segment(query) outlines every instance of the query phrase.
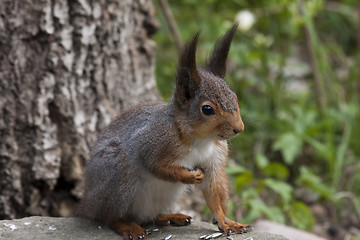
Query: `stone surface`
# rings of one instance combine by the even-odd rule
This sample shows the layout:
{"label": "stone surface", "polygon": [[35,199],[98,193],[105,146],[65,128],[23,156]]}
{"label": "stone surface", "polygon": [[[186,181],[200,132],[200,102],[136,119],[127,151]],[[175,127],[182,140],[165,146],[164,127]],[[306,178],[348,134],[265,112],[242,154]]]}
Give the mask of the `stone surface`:
{"label": "stone surface", "polygon": [[302,239],[311,240],[325,240],[325,238],[320,237],[314,234],[301,230],[292,227],[277,223],[266,220],[258,220],[254,225],[255,229],[266,232],[271,233],[280,233],[284,236],[292,240],[304,240]]}
{"label": "stone surface", "polygon": [[[106,227],[102,227],[92,222],[80,219],[72,218],[33,217],[29,217],[21,219],[0,221],[0,239],[25,240],[23,239],[42,240],[76,240],[80,239],[95,240],[105,239],[110,240],[123,239]],[[198,221],[194,221],[190,226],[182,227],[170,227],[159,228],[159,231],[147,236],[147,239],[161,239],[165,236],[172,235],[171,240],[176,239],[185,239],[183,240],[199,239],[200,236],[213,233],[217,231],[216,226],[208,223]],[[288,239],[280,235],[267,233],[253,232],[245,234],[230,236],[235,240],[285,240]],[[217,239],[227,239],[224,235]],[[148,228],[152,229],[155,227],[151,226]]]}

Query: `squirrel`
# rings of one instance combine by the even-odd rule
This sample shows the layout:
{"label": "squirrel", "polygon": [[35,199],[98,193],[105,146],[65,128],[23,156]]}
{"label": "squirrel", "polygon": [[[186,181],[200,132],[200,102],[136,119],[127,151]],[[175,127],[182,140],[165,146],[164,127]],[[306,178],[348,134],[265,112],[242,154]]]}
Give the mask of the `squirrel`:
{"label": "squirrel", "polygon": [[181,226],[190,224],[192,217],[182,214],[170,214],[171,206],[185,190],[188,184],[197,184],[202,191],[207,204],[213,215],[213,223],[218,225],[219,230],[226,233],[243,233],[250,230],[252,226],[237,223],[226,217],[229,192],[225,170],[228,152],[227,140],[245,130],[240,114],[237,96],[228,86],[225,81],[226,62],[232,39],[237,29],[237,22],[216,43],[211,55],[204,67],[198,68],[196,62],[196,51],[199,33],[186,43],[180,55],[176,76],[176,85],[171,102],[142,103],[127,110],[120,115],[103,131],[93,149],[85,173],[85,192],[79,208],[80,216],[98,221],[108,226],[126,239],[142,239],[146,237],[146,231],[140,225],[152,222],[159,226],[171,224]]}

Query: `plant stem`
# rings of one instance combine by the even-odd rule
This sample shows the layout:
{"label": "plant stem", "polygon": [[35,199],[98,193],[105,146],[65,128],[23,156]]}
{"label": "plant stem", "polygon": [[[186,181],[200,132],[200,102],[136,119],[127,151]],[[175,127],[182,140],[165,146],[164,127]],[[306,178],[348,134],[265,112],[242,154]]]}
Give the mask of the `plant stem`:
{"label": "plant stem", "polygon": [[299,0],[299,6],[300,12],[303,17],[304,21],[304,28],[306,41],[306,45],[309,53],[310,59],[311,68],[314,76],[315,88],[315,92],[316,96],[317,104],[322,115],[326,109],[327,103],[326,96],[324,92],[323,77],[317,57],[321,58],[317,52],[316,47],[321,47],[317,45],[319,44],[316,32],[314,26],[312,17],[309,14],[306,8],[304,0]]}
{"label": "plant stem", "polygon": [[323,88],[323,81],[321,72],[320,72],[316,57],[316,55],[312,38],[310,30],[308,25],[306,23],[304,27],[305,32],[306,42],[307,47],[310,57],[310,61],[311,67],[314,77],[315,88],[316,96],[317,103],[321,113],[324,113],[327,103],[326,104],[326,99]]}
{"label": "plant stem", "polygon": [[165,18],[169,29],[176,43],[177,48],[180,53],[181,50],[183,45],[181,39],[178,27],[177,26],[175,19],[169,6],[167,0],[159,0],[159,3]]}
{"label": "plant stem", "polygon": [[357,90],[357,96],[359,104],[360,104],[360,69],[359,71],[360,67],[360,1],[359,1],[357,9],[358,22],[357,27],[357,35],[358,59],[358,77],[356,86]]}

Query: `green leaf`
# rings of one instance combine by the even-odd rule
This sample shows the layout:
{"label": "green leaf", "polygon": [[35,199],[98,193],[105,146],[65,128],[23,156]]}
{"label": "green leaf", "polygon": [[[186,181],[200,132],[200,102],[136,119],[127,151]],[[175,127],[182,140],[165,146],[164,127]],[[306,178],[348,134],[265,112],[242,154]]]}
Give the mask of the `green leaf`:
{"label": "green leaf", "polygon": [[248,210],[246,214],[243,218],[242,221],[247,222],[252,222],[257,219],[262,215],[262,211],[260,206],[263,204],[260,200],[256,199],[252,199],[252,201],[248,201],[249,205],[247,209]]}
{"label": "green leaf", "polygon": [[247,171],[246,168],[243,167],[238,165],[234,165],[236,166],[227,166],[226,170],[226,174],[229,175],[238,175],[243,173]]}
{"label": "green leaf", "polygon": [[255,161],[258,167],[261,169],[265,168],[267,165],[268,167],[269,161],[265,155],[261,153],[257,153],[255,157]]}
{"label": "green leaf", "polygon": [[303,141],[296,135],[293,133],[289,132],[281,135],[280,136],[274,144],[273,147],[274,150],[280,150],[283,156],[286,163],[291,165],[294,161],[296,156],[301,152],[303,145]]}
{"label": "green leaf", "polygon": [[251,183],[253,179],[253,175],[252,172],[248,171],[245,172],[236,177],[235,182],[235,186],[236,190],[240,190],[242,188],[246,185]]}
{"label": "green leaf", "polygon": [[274,163],[270,163],[263,169],[263,173],[268,177],[274,177],[280,179],[285,179],[289,176],[289,172],[288,168],[284,165],[280,163],[272,162]]}
{"label": "green leaf", "polygon": [[321,178],[313,173],[307,168],[305,167],[301,167],[300,170],[300,175],[298,179],[297,180],[297,184],[306,186],[315,192],[319,193],[322,196],[328,199],[330,199],[333,194],[333,189],[323,184]]}
{"label": "green leaf", "polygon": [[242,191],[241,192],[241,200],[242,198],[245,202],[249,202],[253,199],[258,197],[259,195],[259,191],[258,193],[257,189],[253,188],[247,188]]}
{"label": "green leaf", "polygon": [[309,231],[311,231],[314,224],[315,224],[315,220],[313,215],[311,211],[304,203],[300,202],[295,202],[291,207],[289,212],[289,216],[292,223],[295,227]]}
{"label": "green leaf", "polygon": [[249,202],[250,211],[246,219],[249,221],[255,220],[251,218],[257,218],[262,214],[264,214],[268,219],[281,223],[285,224],[285,217],[283,213],[280,208],[276,207],[269,206],[259,199],[253,199],[253,200]]}
{"label": "green leaf", "polygon": [[288,205],[292,199],[292,195],[293,189],[290,185],[285,182],[272,179],[269,178],[264,181],[265,185],[272,189],[275,192],[280,195],[285,205]]}
{"label": "green leaf", "polygon": [[283,224],[285,224],[285,219],[284,212],[278,207],[268,207],[264,209],[264,213],[270,220]]}

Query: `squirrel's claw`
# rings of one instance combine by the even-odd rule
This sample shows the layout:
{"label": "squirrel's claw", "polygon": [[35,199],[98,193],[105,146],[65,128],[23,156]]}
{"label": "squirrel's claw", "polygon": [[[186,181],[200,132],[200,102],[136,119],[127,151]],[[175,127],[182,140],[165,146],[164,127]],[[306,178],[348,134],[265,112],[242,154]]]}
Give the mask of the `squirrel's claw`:
{"label": "squirrel's claw", "polygon": [[123,234],[124,238],[127,240],[132,240],[141,239],[145,239],[145,234],[141,234],[139,235],[135,233],[126,233],[128,234]]}
{"label": "squirrel's claw", "polygon": [[215,224],[217,224],[220,231],[225,233],[228,235],[232,234],[230,233],[235,233],[240,234],[250,232],[253,230],[253,227],[249,225],[246,225],[238,223],[227,218],[224,219],[224,221],[220,222],[215,218],[213,220],[214,225]]}
{"label": "squirrel's claw", "polygon": [[155,221],[156,225],[163,225],[162,223],[167,222],[170,223],[165,225],[173,224],[177,226],[181,226],[190,225],[192,217],[187,215],[181,214],[160,214]]}
{"label": "squirrel's claw", "polygon": [[110,228],[114,230],[116,232],[121,235],[123,235],[126,240],[145,239],[145,234],[146,236],[145,230],[140,226],[134,222],[132,221],[117,221],[119,222],[114,222],[110,224]]}

